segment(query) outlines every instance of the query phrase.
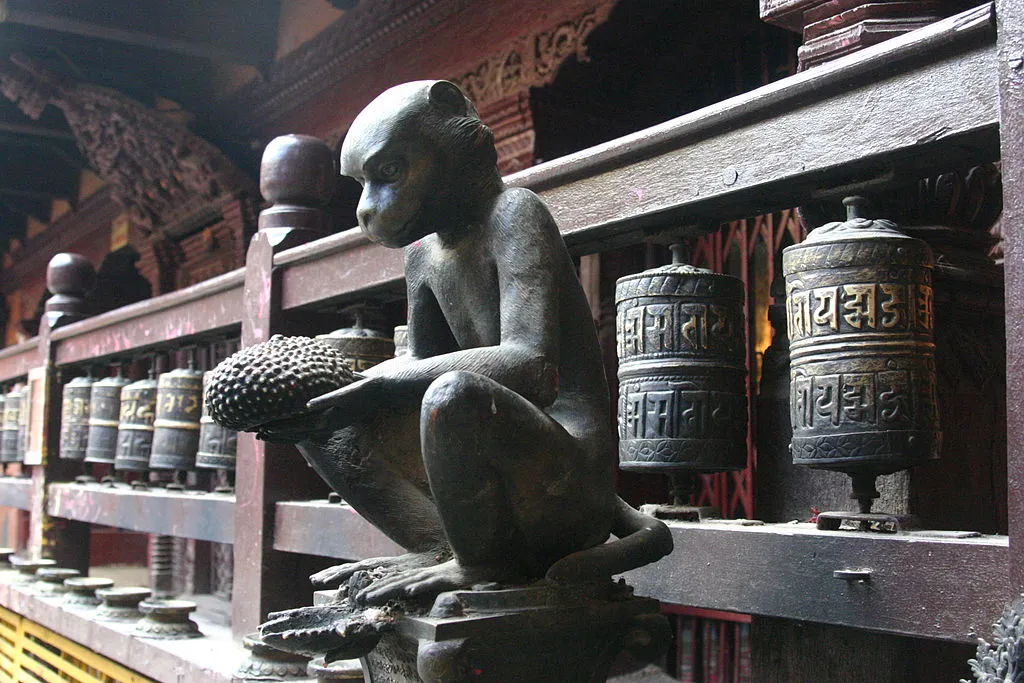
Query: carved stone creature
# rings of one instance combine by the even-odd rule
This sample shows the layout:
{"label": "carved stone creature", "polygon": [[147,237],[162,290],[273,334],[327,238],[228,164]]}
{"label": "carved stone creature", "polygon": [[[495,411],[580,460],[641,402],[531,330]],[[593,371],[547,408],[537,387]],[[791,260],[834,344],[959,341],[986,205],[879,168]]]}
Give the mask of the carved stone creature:
{"label": "carved stone creature", "polygon": [[[295,444],[318,473],[359,512],[410,553],[332,567],[311,577],[320,587],[349,583],[338,604],[278,614],[260,630],[265,642],[307,653],[338,651],[351,658],[373,647],[376,622],[358,611],[367,605],[428,604],[441,592],[483,585],[527,583],[546,578],[553,585],[608,581],[612,575],[655,561],[672,550],[672,538],[664,524],[632,509],[614,494],[615,438],[608,414],[609,396],[590,312],[570,257],[551,214],[532,191],[506,187],[498,173],[492,135],[460,90],[453,83],[424,81],[399,85],[381,94],[354,120],[341,152],[341,170],[364,185],[357,212],[360,226],[370,239],[387,247],[404,248],[409,308],[409,353],[367,369],[364,378],[308,402],[317,424],[307,415],[233,427],[258,431],[263,439]],[[345,640],[350,632],[367,645],[353,649]],[[605,544],[611,533],[621,540]]]}
{"label": "carved stone creature", "polygon": [[[993,626],[993,639],[992,643],[980,639],[976,659],[969,660],[974,680],[978,683],[1024,683],[1024,597],[1019,597],[1006,607],[1000,619]],[[969,683],[961,678],[961,683]]]}

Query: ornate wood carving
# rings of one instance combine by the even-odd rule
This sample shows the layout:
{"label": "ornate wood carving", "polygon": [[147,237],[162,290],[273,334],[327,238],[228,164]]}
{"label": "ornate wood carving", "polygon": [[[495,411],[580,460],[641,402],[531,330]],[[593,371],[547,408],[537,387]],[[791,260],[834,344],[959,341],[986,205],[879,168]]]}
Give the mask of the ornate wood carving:
{"label": "ornate wood carving", "polygon": [[136,222],[145,228],[152,229],[188,221],[191,214],[225,197],[242,193],[256,197],[254,184],[217,148],[165,116],[116,91],[84,83],[67,83],[42,70],[25,58],[14,57],[11,62],[0,62],[0,91],[32,118],[38,118],[45,106],[51,103],[62,110],[82,151],[97,174],[111,185],[115,198],[122,203]]}
{"label": "ornate wood carving", "polygon": [[454,80],[478,107],[507,96],[520,93],[526,88],[547,85],[553,81],[559,68],[568,57],[574,56],[581,61],[587,61],[585,41],[593,30],[606,21],[615,2],[605,2],[569,20],[550,28],[519,38],[504,50],[489,57],[474,68]]}
{"label": "ornate wood carving", "polygon": [[960,0],[900,0],[883,2],[863,0],[760,0],[760,16],[765,21],[803,34],[803,45],[798,52],[801,70],[823,63],[844,55],[927,25],[977,4]]}
{"label": "ornate wood carving", "polygon": [[505,175],[533,166],[535,155],[535,135],[529,88],[547,85],[554,80],[560,66],[570,57],[586,62],[586,41],[592,31],[606,21],[615,3],[605,2],[572,18],[549,28],[518,38],[510,45],[487,58],[471,70],[453,79],[476,105],[482,119],[494,132],[499,170]]}

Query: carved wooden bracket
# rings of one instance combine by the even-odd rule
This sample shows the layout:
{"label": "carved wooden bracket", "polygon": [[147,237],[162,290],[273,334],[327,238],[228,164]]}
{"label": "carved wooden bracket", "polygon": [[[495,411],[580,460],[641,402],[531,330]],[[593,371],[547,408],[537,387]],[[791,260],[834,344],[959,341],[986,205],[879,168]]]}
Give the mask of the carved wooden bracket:
{"label": "carved wooden bracket", "polygon": [[480,63],[473,69],[454,79],[467,95],[478,107],[529,88],[550,84],[554,80],[559,68],[569,57],[574,56],[581,61],[586,61],[586,41],[591,32],[606,21],[616,2],[606,1],[583,13],[547,29],[519,38],[509,46]]}
{"label": "carved wooden bracket", "polygon": [[812,67],[885,40],[922,27],[975,5],[974,0],[908,0],[880,2],[876,0],[760,0],[760,15],[763,21],[803,34],[803,44],[798,51],[800,70]]}
{"label": "carved wooden bracket", "polygon": [[256,185],[216,147],[160,113],[117,91],[84,83],[67,83],[41,69],[25,58],[14,57],[11,62],[0,61],[0,92],[35,120],[49,103],[62,110],[82,152],[98,175],[110,184],[115,198],[127,209],[134,221],[147,230],[166,229],[189,220],[190,215],[223,198],[243,194],[257,198]]}

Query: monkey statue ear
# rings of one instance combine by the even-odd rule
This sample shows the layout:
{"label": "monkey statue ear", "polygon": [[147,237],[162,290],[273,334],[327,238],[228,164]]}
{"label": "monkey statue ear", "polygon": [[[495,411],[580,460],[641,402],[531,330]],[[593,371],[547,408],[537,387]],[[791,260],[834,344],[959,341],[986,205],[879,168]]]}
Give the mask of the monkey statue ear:
{"label": "monkey statue ear", "polygon": [[449,81],[441,80],[431,85],[429,92],[429,98],[431,103],[445,112],[454,115],[463,116],[467,114],[467,101],[464,95],[457,85]]}

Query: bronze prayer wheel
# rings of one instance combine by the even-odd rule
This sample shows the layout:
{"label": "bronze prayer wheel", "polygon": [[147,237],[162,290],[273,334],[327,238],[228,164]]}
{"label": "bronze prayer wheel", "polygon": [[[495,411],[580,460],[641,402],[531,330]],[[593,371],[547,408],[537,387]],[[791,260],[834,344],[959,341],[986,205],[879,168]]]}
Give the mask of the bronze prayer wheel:
{"label": "bronze prayer wheel", "polygon": [[619,397],[620,467],[625,470],[671,473],[678,472],[709,472],[743,469],[747,461],[747,412],[744,317],[743,312],[744,290],[742,280],[678,262],[618,279],[616,288]]}
{"label": "bronze prayer wheel", "polygon": [[16,462],[24,462],[28,448],[29,434],[29,420],[31,412],[31,391],[30,386],[25,386],[22,391],[21,398],[21,406],[19,411],[18,424],[18,436],[16,456]]}
{"label": "bronze prayer wheel", "polygon": [[21,388],[15,388],[6,394],[4,399],[3,424],[0,430],[0,463],[18,462],[19,429],[22,398],[23,392]]}
{"label": "bronze prayer wheel", "polygon": [[235,470],[237,432],[221,426],[215,422],[209,415],[205,399],[205,392],[206,378],[211,374],[208,372],[204,374],[204,398],[200,420],[201,424],[198,451],[195,465],[197,469],[220,469]]}
{"label": "bronze prayer wheel", "polygon": [[92,386],[89,411],[88,428],[88,443],[84,461],[94,463],[115,463],[122,389],[131,381],[122,377],[110,377],[95,382]]}
{"label": "bronze prayer wheel", "polygon": [[92,377],[76,377],[64,385],[62,397],[60,438],[59,443],[59,458],[70,460],[83,460],[86,456],[88,442],[90,406],[92,387],[95,381]]}
{"label": "bronze prayer wheel", "polygon": [[120,411],[114,465],[117,471],[148,471],[152,447],[157,396],[157,381],[153,379],[144,379],[125,386],[121,391]]}
{"label": "bronze prayer wheel", "polygon": [[892,473],[937,457],[941,443],[936,396],[936,375],[933,338],[934,322],[931,251],[926,243],[901,233],[892,221],[863,219],[860,198],[847,198],[848,221],[828,224],[812,231],[803,243],[785,248],[782,256],[787,294],[787,323],[791,348],[791,385],[790,404],[793,432],[791,447],[793,463],[848,473],[854,480],[854,497],[860,501],[862,513],[870,511],[875,476]]}
{"label": "bronze prayer wheel", "polygon": [[159,377],[150,469],[187,470],[194,468],[199,441],[203,375],[202,371],[191,369],[177,369],[163,374]]}
{"label": "bronze prayer wheel", "polygon": [[394,348],[394,352],[395,358],[409,352],[408,343],[408,325],[399,325],[394,328],[393,336]]}
{"label": "bronze prayer wheel", "polygon": [[346,360],[351,370],[358,372],[369,368],[395,356],[395,343],[386,333],[364,327],[357,323],[354,327],[342,328],[315,338],[334,347]]}

